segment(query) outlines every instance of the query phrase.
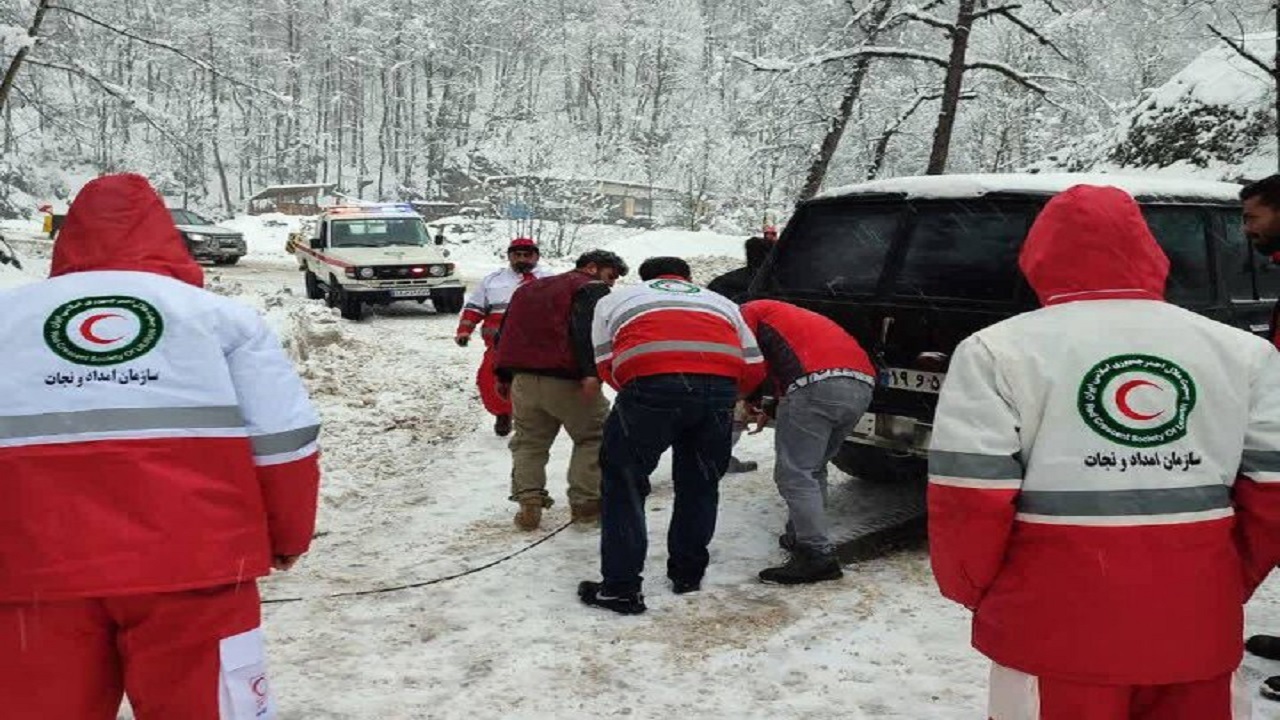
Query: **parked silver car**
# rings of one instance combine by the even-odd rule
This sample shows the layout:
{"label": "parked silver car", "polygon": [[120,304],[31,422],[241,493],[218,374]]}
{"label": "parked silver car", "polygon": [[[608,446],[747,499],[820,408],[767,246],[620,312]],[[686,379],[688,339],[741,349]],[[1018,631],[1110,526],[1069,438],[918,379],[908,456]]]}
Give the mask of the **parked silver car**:
{"label": "parked silver car", "polygon": [[217,265],[234,265],[248,251],[242,234],[219,226],[190,210],[170,208],[170,212],[177,228],[182,234],[192,257],[198,261],[212,262]]}

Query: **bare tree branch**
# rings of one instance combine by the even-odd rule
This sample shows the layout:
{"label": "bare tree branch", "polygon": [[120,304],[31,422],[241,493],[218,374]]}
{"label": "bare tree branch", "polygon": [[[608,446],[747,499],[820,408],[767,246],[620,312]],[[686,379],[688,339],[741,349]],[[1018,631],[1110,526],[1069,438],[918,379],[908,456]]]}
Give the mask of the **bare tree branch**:
{"label": "bare tree branch", "polygon": [[1065,60],[1070,61],[1070,58],[1047,37],[1038,30],[1015,15],[1012,7],[995,8],[991,13],[1001,15],[1016,25],[1028,34],[1035,38],[1041,45],[1049,47],[1058,55]]}
{"label": "bare tree branch", "polygon": [[171,44],[161,41],[143,37],[124,29],[100,20],[80,11],[60,5],[50,5],[49,10],[57,10],[74,16],[132,40],[168,51],[232,84],[270,97],[281,102],[292,103],[293,99],[271,90],[265,89],[226,74],[209,62],[193,56]]}
{"label": "bare tree branch", "polygon": [[94,73],[76,63],[67,65],[28,58],[25,62],[32,65],[72,73],[89,80],[97,85],[106,93],[116,98],[135,111],[150,125],[164,137],[180,149],[188,150],[189,146],[156,120],[132,97],[122,88],[115,84],[104,80]]}
{"label": "bare tree branch", "polygon": [[1248,51],[1248,50],[1243,44],[1232,39],[1220,31],[1212,24],[1208,24],[1208,28],[1218,37],[1226,43],[1242,57],[1260,68],[1270,76],[1275,77],[1278,71],[1267,64],[1267,63]]}
{"label": "bare tree branch", "polygon": [[[944,68],[948,67],[949,61],[947,57],[910,48],[879,46],[863,46],[820,55],[801,62],[793,62],[752,58],[740,53],[734,55],[735,59],[759,71],[776,72],[793,72],[835,62],[861,57],[895,58],[925,62]],[[1026,74],[998,61],[977,60],[966,64],[966,69],[985,70],[997,72],[1042,95],[1049,93],[1049,89],[1037,82],[1041,79],[1061,79],[1054,76]]]}
{"label": "bare tree branch", "polygon": [[988,8],[974,13],[974,21],[980,20],[989,16],[1020,9],[1024,6],[1020,4],[1010,4]]}
{"label": "bare tree branch", "polygon": [[890,20],[886,22],[886,26],[893,24],[897,21],[908,20],[914,20],[933,27],[941,29],[949,36],[953,34],[956,30],[955,22],[951,22],[928,13],[913,8],[909,8],[896,13]]}
{"label": "bare tree branch", "polygon": [[992,61],[980,60],[966,63],[966,70],[971,69],[989,70],[999,73],[1031,90],[1046,96],[1050,90],[1036,81],[1038,77],[1025,74],[1003,63]]}
{"label": "bare tree branch", "polygon": [[1060,16],[1065,14],[1061,9],[1056,6],[1053,0],[1042,0],[1043,4],[1047,6],[1052,12]]}

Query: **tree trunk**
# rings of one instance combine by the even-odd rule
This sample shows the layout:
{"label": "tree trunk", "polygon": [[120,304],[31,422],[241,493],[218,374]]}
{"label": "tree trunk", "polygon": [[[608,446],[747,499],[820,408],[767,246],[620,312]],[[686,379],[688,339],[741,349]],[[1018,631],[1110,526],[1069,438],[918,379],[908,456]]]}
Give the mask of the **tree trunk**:
{"label": "tree trunk", "polygon": [[[23,62],[30,50],[30,44],[18,50],[14,56],[0,84],[0,108],[5,108],[8,96],[16,79],[17,74]],[[52,0],[40,0],[37,7],[32,23],[29,28],[27,33],[29,37],[36,37]]]}
{"label": "tree trunk", "polygon": [[952,39],[952,46],[933,145],[926,174],[939,175],[945,172],[966,69],[965,65],[971,30],[974,22],[974,12],[976,0],[960,0],[955,30]]}
{"label": "tree trunk", "polygon": [[[855,63],[839,107],[836,114],[830,120],[827,131],[807,173],[806,180],[799,194],[798,201],[804,201],[810,199],[821,189],[831,162],[839,146],[852,114],[853,108],[860,95],[870,67],[870,59],[861,56]],[[873,12],[868,22],[869,31],[864,42],[868,44],[874,44],[880,27],[888,13],[891,5],[890,0],[884,0]]]}

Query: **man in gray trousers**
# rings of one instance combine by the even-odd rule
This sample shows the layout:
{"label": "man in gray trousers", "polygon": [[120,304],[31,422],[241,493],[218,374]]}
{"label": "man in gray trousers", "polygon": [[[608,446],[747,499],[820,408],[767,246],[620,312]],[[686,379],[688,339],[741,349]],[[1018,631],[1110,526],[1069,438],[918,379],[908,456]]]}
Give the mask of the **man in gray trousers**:
{"label": "man in gray trousers", "polygon": [[827,465],[870,404],[875,380],[875,368],[863,348],[837,324],[823,316],[780,301],[758,300],[742,305],[742,315],[755,335],[764,358],[773,393],[780,398],[775,423],[775,481],[790,513],[786,532],[780,540],[792,555],[784,565],[763,570],[758,576],[766,583],[799,584],[838,579],[843,573],[827,531],[825,504],[827,489]]}

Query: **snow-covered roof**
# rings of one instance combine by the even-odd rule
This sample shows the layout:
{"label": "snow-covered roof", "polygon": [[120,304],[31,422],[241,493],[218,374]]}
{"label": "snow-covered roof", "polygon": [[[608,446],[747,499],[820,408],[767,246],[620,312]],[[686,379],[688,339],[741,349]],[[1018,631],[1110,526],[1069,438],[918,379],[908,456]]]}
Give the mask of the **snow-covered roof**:
{"label": "snow-covered roof", "polygon": [[322,191],[335,188],[337,183],[311,183],[309,184],[277,185],[267,187],[261,190],[250,199],[261,199],[282,194],[311,191]]}
{"label": "snow-covered roof", "polygon": [[858,195],[893,194],[913,199],[946,199],[979,197],[993,193],[1040,195],[1053,195],[1079,184],[1115,186],[1141,199],[1195,199],[1218,203],[1238,203],[1239,184],[1162,176],[1092,173],[1049,173],[1041,174],[1012,173],[1008,174],[965,174],[903,177],[871,181],[832,189],[819,194],[817,199]]}

